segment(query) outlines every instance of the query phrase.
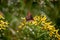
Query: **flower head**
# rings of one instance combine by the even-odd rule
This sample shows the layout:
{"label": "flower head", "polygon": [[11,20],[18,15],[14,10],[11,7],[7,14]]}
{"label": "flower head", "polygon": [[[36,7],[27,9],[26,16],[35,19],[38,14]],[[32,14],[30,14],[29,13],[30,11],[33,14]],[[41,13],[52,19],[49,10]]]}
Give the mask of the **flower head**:
{"label": "flower head", "polygon": [[9,22],[2,21],[4,20],[1,20],[5,18],[1,15],[0,16],[0,30],[5,30],[8,26],[7,27],[8,23]]}

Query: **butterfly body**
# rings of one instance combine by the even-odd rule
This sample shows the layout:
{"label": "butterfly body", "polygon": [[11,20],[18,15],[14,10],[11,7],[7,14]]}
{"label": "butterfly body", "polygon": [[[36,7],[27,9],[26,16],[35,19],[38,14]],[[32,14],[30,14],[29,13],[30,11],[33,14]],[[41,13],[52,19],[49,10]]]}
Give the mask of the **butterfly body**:
{"label": "butterfly body", "polygon": [[28,12],[26,17],[26,21],[34,20],[33,19],[33,18],[30,12]]}

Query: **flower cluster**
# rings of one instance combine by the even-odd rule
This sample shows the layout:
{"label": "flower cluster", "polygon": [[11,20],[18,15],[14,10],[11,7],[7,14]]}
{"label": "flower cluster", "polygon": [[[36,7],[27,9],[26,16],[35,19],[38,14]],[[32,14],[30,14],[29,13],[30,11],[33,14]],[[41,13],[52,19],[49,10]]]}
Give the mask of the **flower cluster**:
{"label": "flower cluster", "polygon": [[44,30],[48,30],[49,32],[49,36],[52,37],[53,37],[53,36],[59,40],[60,40],[60,35],[58,33],[58,28],[57,30],[53,24],[52,26],[52,22],[46,19],[48,18],[45,16],[41,18],[41,22],[43,25],[42,29]]}
{"label": "flower cluster", "polygon": [[5,18],[1,15],[0,16],[0,30],[5,30],[8,26],[7,27],[8,24],[9,23],[4,21]]}
{"label": "flower cluster", "polygon": [[20,28],[21,28],[27,25],[31,25],[40,26],[42,30],[46,30],[49,31],[49,36],[52,37],[53,37],[53,36],[59,40],[60,40],[60,35],[58,33],[58,29],[55,29],[54,24],[53,26],[51,21],[47,19],[46,15],[39,15],[41,16],[36,16],[32,18],[35,20],[28,21],[27,22],[25,18],[22,19],[24,19],[22,23],[21,22],[20,26],[17,27]]}

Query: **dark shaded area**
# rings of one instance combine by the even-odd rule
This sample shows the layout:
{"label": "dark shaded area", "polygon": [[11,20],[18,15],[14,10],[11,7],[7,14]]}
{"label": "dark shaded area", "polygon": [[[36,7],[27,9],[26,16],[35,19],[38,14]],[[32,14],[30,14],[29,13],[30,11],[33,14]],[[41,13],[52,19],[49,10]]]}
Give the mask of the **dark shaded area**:
{"label": "dark shaded area", "polygon": [[7,39],[3,34],[3,30],[0,30],[0,40],[7,40]]}

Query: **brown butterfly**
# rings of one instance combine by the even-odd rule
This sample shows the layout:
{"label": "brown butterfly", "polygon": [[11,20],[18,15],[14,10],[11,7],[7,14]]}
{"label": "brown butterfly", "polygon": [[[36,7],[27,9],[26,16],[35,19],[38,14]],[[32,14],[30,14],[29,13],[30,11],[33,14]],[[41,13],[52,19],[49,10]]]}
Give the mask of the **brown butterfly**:
{"label": "brown butterfly", "polygon": [[33,20],[33,18],[29,10],[26,17],[26,21],[28,21]]}

